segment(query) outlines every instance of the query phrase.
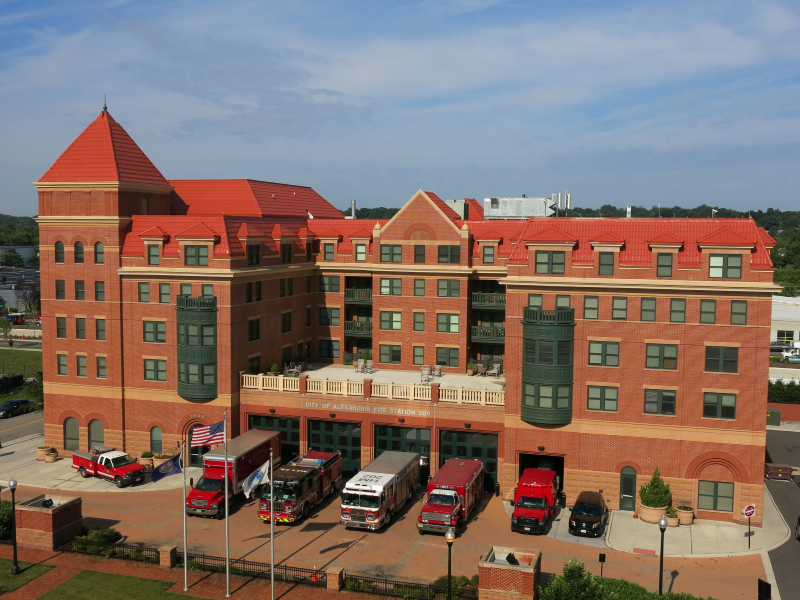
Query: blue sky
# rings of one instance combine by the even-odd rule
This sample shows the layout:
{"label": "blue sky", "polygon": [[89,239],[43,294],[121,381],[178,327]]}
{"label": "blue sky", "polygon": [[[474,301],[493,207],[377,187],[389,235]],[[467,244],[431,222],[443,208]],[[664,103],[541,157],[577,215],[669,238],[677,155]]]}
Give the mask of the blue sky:
{"label": "blue sky", "polygon": [[31,1],[0,0],[0,213],[33,215],[38,211],[32,184],[99,112],[106,93],[110,110],[167,178],[252,178],[311,186],[341,209],[354,197],[361,206],[400,206],[422,187],[446,198],[548,194],[569,189],[575,205],[717,205],[743,210],[768,207],[800,209],[800,6],[797,2],[567,1],[533,0],[284,1]]}

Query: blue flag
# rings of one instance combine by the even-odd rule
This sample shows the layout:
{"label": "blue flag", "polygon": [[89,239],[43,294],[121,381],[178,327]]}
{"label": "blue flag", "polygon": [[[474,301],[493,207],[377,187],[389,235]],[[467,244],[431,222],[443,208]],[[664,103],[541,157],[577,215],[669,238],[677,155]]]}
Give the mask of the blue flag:
{"label": "blue flag", "polygon": [[156,482],[167,476],[183,473],[180,464],[181,453],[173,456],[168,460],[153,470],[151,477],[152,482]]}

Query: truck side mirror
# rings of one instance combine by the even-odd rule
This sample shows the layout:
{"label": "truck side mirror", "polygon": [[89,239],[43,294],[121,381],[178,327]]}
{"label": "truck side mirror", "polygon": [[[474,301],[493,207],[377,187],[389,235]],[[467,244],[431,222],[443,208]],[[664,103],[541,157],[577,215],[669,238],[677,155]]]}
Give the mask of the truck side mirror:
{"label": "truck side mirror", "polygon": [[194,488],[193,487],[193,478],[190,478],[189,483],[190,487]]}

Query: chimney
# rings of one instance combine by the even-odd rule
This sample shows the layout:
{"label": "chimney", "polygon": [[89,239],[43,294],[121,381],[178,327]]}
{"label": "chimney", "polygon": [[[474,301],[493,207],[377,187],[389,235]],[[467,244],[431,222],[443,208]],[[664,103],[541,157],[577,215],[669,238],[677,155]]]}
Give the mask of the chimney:
{"label": "chimney", "polygon": [[356,200],[354,199],[352,200],[351,201],[351,218],[355,219],[356,217]]}

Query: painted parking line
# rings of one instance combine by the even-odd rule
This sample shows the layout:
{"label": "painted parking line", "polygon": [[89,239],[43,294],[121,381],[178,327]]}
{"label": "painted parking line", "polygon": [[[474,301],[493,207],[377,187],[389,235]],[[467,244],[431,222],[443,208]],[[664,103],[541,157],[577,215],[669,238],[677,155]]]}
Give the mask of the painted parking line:
{"label": "painted parking line", "polygon": [[42,418],[40,419],[12,427],[5,429],[0,430],[0,433],[2,433],[13,430],[17,428],[33,424],[44,420]]}

